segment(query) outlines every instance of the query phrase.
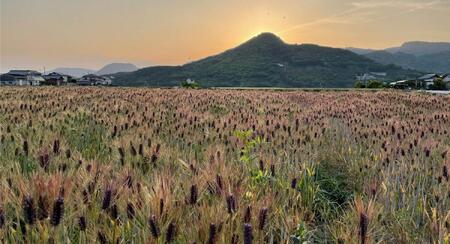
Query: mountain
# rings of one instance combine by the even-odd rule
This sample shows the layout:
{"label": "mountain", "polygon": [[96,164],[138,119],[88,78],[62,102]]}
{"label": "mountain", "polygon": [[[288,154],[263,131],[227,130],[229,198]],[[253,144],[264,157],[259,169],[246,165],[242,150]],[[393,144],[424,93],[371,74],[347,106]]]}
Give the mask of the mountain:
{"label": "mountain", "polygon": [[450,42],[429,42],[415,41],[413,42],[407,42],[398,47],[387,48],[386,51],[390,52],[391,53],[398,53],[398,52],[416,55],[417,56],[423,55],[432,54],[448,51],[450,51]]}
{"label": "mountain", "polygon": [[430,54],[418,55],[418,56],[411,54],[400,52],[392,53],[385,51],[376,51],[363,55],[373,60],[382,64],[395,64],[407,69],[413,69],[425,72],[442,73],[450,73],[450,51],[444,51]]}
{"label": "mountain", "polygon": [[133,64],[129,63],[113,63],[105,66],[95,73],[98,75],[105,75],[117,73],[122,72],[132,72],[138,70],[138,67]]}
{"label": "mountain", "polygon": [[106,65],[98,71],[90,69],[80,68],[57,68],[53,70],[49,71],[50,72],[56,72],[72,76],[78,78],[88,74],[106,75],[111,74],[122,72],[130,72],[138,70],[138,66],[137,68],[134,64],[126,63],[113,63]]}
{"label": "mountain", "polygon": [[398,47],[389,48],[382,50],[375,50],[356,48],[346,48],[353,52],[364,56],[379,63],[387,65],[392,64],[400,66],[406,69],[412,69],[425,72],[444,73],[450,73],[450,42],[424,42],[417,41],[413,42],[407,42]]}
{"label": "mountain", "polygon": [[345,49],[353,52],[357,54],[362,55],[370,53],[375,51],[377,50],[372,49],[356,48],[352,47],[349,47],[345,48]]}
{"label": "mountain", "polygon": [[406,70],[394,65],[381,65],[367,58],[346,50],[319,46],[311,44],[294,45],[286,44],[278,37],[270,33],[263,33],[239,46],[214,56],[180,66],[160,66],[141,69],[134,72],[114,74],[113,83],[117,85],[136,86],[176,86],[187,78],[194,79],[202,86],[209,87],[333,87],[353,87],[355,80],[355,75],[368,72],[387,72],[389,80],[413,77],[421,73],[410,70]]}
{"label": "mountain", "polygon": [[56,69],[49,71],[52,72],[56,72],[68,75],[75,77],[81,77],[87,74],[92,74],[96,72],[95,70],[86,69],[82,68],[56,68]]}

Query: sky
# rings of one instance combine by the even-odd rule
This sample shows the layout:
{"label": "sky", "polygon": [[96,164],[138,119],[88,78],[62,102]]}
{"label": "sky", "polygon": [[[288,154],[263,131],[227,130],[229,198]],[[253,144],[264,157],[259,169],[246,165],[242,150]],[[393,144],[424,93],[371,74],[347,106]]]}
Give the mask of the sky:
{"label": "sky", "polygon": [[0,73],[15,68],[25,68],[43,71],[44,67],[48,70],[57,67],[76,67],[98,69],[110,62],[130,62],[142,67],[156,65],[173,65],[182,64],[215,54],[236,46],[262,32],[271,32],[276,34],[288,43],[310,43],[335,47],[359,47],[379,49],[399,45],[406,41],[450,41],[450,0],[277,0],[80,0],[0,0]]}

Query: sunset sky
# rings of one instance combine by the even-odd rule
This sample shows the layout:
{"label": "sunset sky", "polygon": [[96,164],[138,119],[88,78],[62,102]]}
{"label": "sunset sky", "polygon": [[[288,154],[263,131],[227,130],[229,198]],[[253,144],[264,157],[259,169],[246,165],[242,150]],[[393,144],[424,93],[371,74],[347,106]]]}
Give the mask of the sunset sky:
{"label": "sunset sky", "polygon": [[113,62],[130,62],[142,67],[145,66],[167,64],[182,64],[229,49],[262,32],[273,32],[289,43],[312,43],[336,47],[346,47],[383,48],[398,45],[406,41],[420,40],[431,41],[450,41],[450,0],[407,0],[403,1],[387,0],[372,1],[360,0],[153,0],[0,0],[1,21],[0,52],[0,63],[1,73],[13,68],[27,68],[42,71],[45,66],[47,70],[57,67],[78,67],[98,69],[105,64]]}

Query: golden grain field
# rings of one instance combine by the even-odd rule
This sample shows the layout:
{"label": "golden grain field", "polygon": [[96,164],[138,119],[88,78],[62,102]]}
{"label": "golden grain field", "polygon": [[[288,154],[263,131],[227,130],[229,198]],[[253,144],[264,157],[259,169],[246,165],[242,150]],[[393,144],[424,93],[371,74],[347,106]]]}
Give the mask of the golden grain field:
{"label": "golden grain field", "polygon": [[450,97],[400,92],[329,91],[199,90],[124,88],[24,88],[2,87],[0,91],[0,243],[305,243],[327,242],[344,243],[450,243]]}

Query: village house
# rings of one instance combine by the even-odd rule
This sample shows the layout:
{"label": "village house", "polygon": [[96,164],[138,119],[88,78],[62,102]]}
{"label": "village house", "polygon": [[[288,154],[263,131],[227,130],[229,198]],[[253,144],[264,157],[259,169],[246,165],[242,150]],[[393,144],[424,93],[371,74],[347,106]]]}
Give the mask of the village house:
{"label": "village house", "polygon": [[95,75],[94,74],[90,74],[84,76],[78,80],[77,81],[77,85],[85,86],[90,85],[90,86],[99,85],[110,85],[112,84],[112,80],[107,77]]}
{"label": "village house", "polygon": [[427,74],[421,77],[417,78],[417,82],[418,80],[422,85],[423,88],[427,89],[431,89],[434,85],[435,80],[441,77],[437,74]]}
{"label": "village house", "polygon": [[12,70],[7,73],[0,76],[0,84],[7,85],[17,85],[22,86],[26,85],[39,86],[41,82],[44,82],[45,80],[42,76],[40,72],[35,71],[31,70]]}
{"label": "village house", "polygon": [[65,84],[66,84],[72,80],[73,78],[70,76],[55,72],[52,72],[48,74],[43,76],[45,80],[46,81],[42,82],[42,85],[54,85],[59,86]]}
{"label": "village house", "polygon": [[402,80],[394,82],[389,83],[390,87],[398,89],[419,89],[432,90],[441,89],[443,88],[439,88],[435,87],[437,81],[442,81],[446,84],[446,88],[450,90],[450,79],[449,75],[445,74],[444,75],[434,74],[427,74],[418,78],[410,80]]}

